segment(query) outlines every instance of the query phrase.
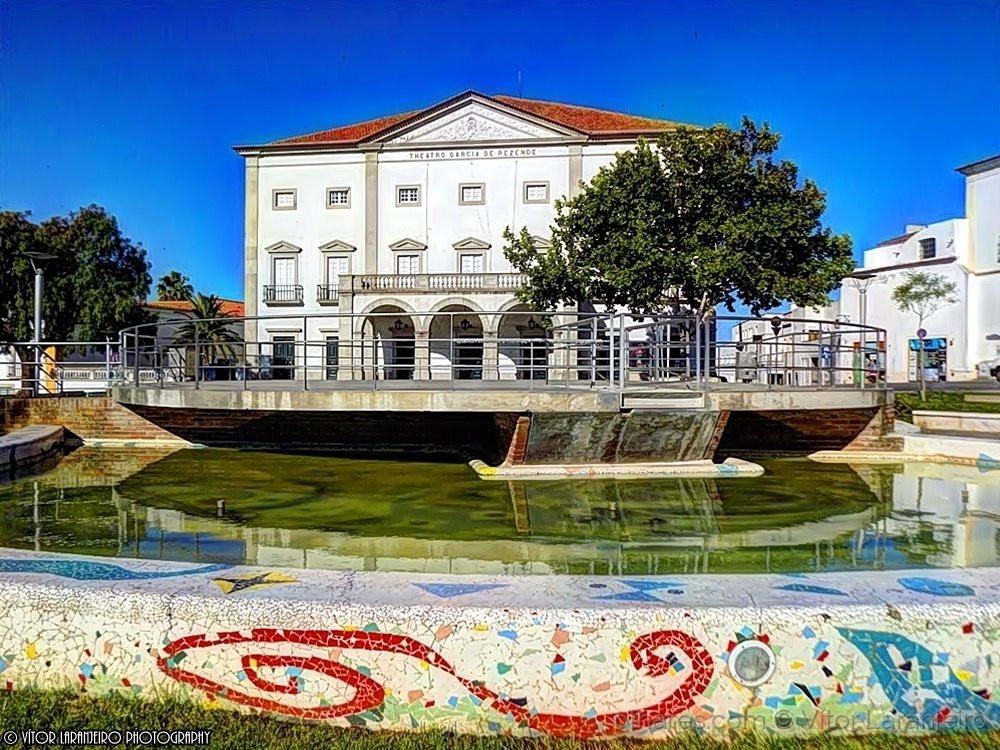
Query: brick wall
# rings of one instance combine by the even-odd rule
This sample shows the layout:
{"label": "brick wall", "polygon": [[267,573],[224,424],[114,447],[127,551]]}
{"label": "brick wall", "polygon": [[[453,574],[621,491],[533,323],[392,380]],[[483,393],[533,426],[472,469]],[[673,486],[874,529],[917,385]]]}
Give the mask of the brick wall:
{"label": "brick wall", "polygon": [[116,440],[177,440],[177,436],[108,398],[98,397],[15,398],[0,399],[0,422],[5,432],[33,424],[46,424],[63,426],[69,434],[68,438]]}
{"label": "brick wall", "polygon": [[777,453],[801,455],[823,450],[893,450],[896,440],[884,437],[892,429],[894,414],[891,406],[860,409],[828,409],[749,412],[735,411],[731,413],[716,451],[716,457],[720,460],[728,455],[744,453]]}
{"label": "brick wall", "polygon": [[136,413],[182,438],[207,445],[309,447],[340,452],[374,452],[404,454],[426,453],[483,460],[495,464],[505,458],[519,414],[511,413],[402,412],[357,412],[184,409],[135,405]]}

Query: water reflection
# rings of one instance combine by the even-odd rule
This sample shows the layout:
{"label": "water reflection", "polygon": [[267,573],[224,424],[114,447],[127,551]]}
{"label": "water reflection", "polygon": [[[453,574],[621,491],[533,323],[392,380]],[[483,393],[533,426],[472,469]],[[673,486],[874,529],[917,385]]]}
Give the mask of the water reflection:
{"label": "water reflection", "polygon": [[[915,464],[892,468],[833,465],[788,459],[766,461],[766,476],[718,481],[710,479],[492,483],[480,481],[465,465],[377,461],[229,450],[134,451],[84,448],[68,456],[50,473],[0,488],[0,545],[137,558],[317,568],[465,573],[543,574],[548,573],[643,574],[690,572],[802,572],[824,570],[997,565],[1000,559],[1000,472],[983,473],[971,468]],[[218,517],[218,501],[225,500],[225,516]]]}

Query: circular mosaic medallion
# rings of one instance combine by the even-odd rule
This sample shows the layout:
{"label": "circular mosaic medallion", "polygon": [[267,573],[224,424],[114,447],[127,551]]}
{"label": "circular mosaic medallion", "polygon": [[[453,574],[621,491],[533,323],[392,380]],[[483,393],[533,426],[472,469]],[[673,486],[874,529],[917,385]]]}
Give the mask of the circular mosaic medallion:
{"label": "circular mosaic medallion", "polygon": [[773,651],[763,642],[756,640],[746,640],[737,644],[730,653],[728,661],[728,669],[733,678],[742,685],[748,687],[756,687],[769,680],[775,669],[775,657]]}

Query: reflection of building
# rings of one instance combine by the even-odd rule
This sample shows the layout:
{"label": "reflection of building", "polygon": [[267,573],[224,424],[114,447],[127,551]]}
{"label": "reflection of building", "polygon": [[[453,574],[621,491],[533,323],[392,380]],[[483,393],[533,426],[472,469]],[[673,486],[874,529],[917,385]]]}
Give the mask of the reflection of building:
{"label": "reflection of building", "polygon": [[[541,247],[547,243],[557,197],[573,195],[621,150],[631,148],[639,136],[652,136],[675,127],[676,123],[588,108],[502,96],[490,97],[469,91],[428,108],[261,145],[236,148],[246,161],[245,296],[248,315],[265,317],[246,337],[260,343],[259,356],[300,364],[305,353],[311,377],[350,378],[375,373],[384,378],[537,378],[531,367],[545,362],[545,329],[514,296],[522,281],[502,254],[504,229],[527,227]],[[327,317],[304,319],[301,315],[322,313]],[[304,353],[301,343],[304,335],[311,344]]]}
{"label": "reflection of building", "polygon": [[1000,564],[1000,477],[981,473],[975,468],[936,465],[906,464],[902,472],[895,475],[893,485],[893,513],[885,522],[887,534],[926,540],[926,563],[943,567],[968,567]]}

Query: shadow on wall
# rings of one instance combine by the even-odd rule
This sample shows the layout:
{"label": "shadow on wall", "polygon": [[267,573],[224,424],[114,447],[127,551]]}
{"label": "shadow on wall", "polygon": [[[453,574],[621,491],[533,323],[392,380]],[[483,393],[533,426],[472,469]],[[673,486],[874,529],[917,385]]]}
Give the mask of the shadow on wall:
{"label": "shadow on wall", "polygon": [[418,455],[423,461],[432,456],[466,460],[478,458],[494,464],[502,461],[510,443],[518,413],[366,412],[270,411],[193,410],[140,406],[130,407],[142,417],[180,437],[196,443],[219,446],[274,447],[285,449],[319,449],[332,453],[393,455],[396,459]]}
{"label": "shadow on wall", "polygon": [[806,455],[821,450],[842,450],[862,434],[879,411],[879,407],[862,409],[847,409],[751,412],[732,411],[715,453],[715,460],[720,461],[729,456],[766,455]]}

